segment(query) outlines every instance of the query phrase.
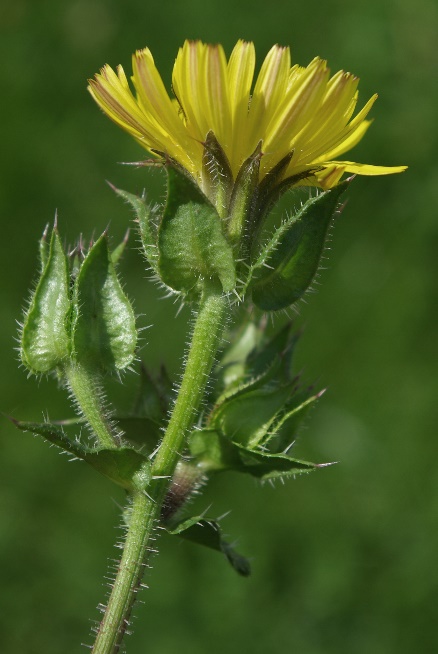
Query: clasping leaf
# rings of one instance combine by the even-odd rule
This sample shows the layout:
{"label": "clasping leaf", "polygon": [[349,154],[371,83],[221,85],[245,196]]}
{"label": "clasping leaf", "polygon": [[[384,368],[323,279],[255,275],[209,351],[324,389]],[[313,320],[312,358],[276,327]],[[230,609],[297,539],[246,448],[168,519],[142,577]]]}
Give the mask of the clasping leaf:
{"label": "clasping leaf", "polygon": [[350,183],[346,181],[306,202],[302,209],[279,227],[262,251],[252,268],[252,278],[249,285],[254,303],[260,308],[267,311],[273,311],[286,308],[301,298],[309,287],[316,274],[325,243],[328,230],[336,209],[339,197]]}

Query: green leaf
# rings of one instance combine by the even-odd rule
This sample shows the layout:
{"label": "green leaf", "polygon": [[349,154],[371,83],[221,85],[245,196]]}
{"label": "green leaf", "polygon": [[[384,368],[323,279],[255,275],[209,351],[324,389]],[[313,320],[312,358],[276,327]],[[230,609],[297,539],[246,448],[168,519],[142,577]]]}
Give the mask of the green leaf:
{"label": "green leaf", "polygon": [[259,325],[252,321],[248,321],[237,330],[228,335],[225,340],[229,342],[229,346],[224,351],[219,366],[217,377],[219,386],[224,389],[234,385],[244,380],[247,376],[248,371],[247,362],[248,355],[254,350],[260,341],[261,337],[261,330]]}
{"label": "green leaf", "polygon": [[197,204],[207,204],[211,206],[211,203],[202,191],[193,176],[177,162],[167,156],[167,164],[166,168],[167,176],[167,193],[165,211],[169,216],[174,216],[180,206],[192,201]]}
{"label": "green leaf", "polygon": [[281,363],[280,375],[278,377],[278,382],[288,382],[292,380],[292,358],[295,345],[298,339],[298,334],[291,331],[294,323],[288,322],[285,326],[278,331],[270,340],[266,339],[250,352],[247,359],[247,368],[250,373],[257,377],[264,374],[272,365],[272,362],[277,358]]}
{"label": "green leaf", "polygon": [[42,261],[46,261],[44,268],[32,299],[25,319],[21,337],[21,357],[24,364],[34,373],[47,373],[54,370],[69,356],[70,348],[70,340],[68,332],[68,319],[70,311],[68,264],[59,236],[55,227],[52,233],[48,255],[46,251],[46,246],[41,246]]}
{"label": "green leaf", "polygon": [[239,383],[228,385],[219,396],[214,399],[214,406],[208,421],[212,421],[223,404],[231,398],[235,399],[248,393],[262,388],[268,384],[273,387],[271,383],[279,371],[281,362],[278,356],[271,361],[270,366],[265,369],[259,376],[252,375],[250,370],[246,367],[246,373],[244,379]]}
{"label": "green leaf", "polygon": [[71,440],[65,433],[63,427],[48,422],[44,423],[38,423],[19,421],[11,417],[10,419],[16,427],[22,431],[29,432],[41,436],[46,440],[63,450],[72,454],[81,459],[83,459],[87,452],[87,448],[81,444],[78,440]]}
{"label": "green leaf", "polygon": [[210,430],[193,431],[189,439],[189,449],[195,463],[205,472],[233,471],[248,474],[262,480],[281,477],[290,477],[302,473],[311,471],[319,467],[317,464],[296,459],[283,454],[273,454],[256,449],[250,449],[238,443],[233,443],[218,431]]}
{"label": "green leaf", "polygon": [[311,395],[310,390],[308,389],[304,391],[297,391],[290,400],[282,413],[277,419],[272,429],[272,436],[267,439],[264,443],[264,447],[268,448],[270,453],[283,452],[292,442],[296,436],[303,421],[306,417],[312,407],[321,396],[323,392],[318,393],[315,395]]}
{"label": "green leaf", "polygon": [[[292,332],[293,323],[289,322],[269,340],[266,338],[264,321],[255,321],[251,319],[225,337],[229,344],[224,351],[217,370],[215,371],[218,389],[227,397],[235,393],[235,391],[248,386],[248,380],[262,380],[266,372],[270,371],[268,378],[263,379],[263,383],[268,383],[275,373],[277,385],[292,381],[292,359],[294,348],[300,334]],[[214,401],[217,405],[223,398]]]}
{"label": "green leaf", "polygon": [[73,335],[74,354],[79,362],[111,372],[128,366],[134,359],[137,340],[137,334],[133,309],[118,280],[108,249],[107,237],[103,234],[90,250],[81,267],[76,281],[74,293],[74,318],[72,331]]}
{"label": "green leaf", "polygon": [[201,430],[195,430],[190,434],[189,441],[190,454],[194,459],[197,465],[207,472],[225,470],[241,470],[242,464],[238,448],[228,439],[218,433],[218,431],[211,429],[205,429]]}
{"label": "green leaf", "polygon": [[222,231],[222,222],[216,210],[195,185],[181,173],[172,167],[168,166],[169,187],[168,192],[168,200],[160,227],[158,240],[159,252],[159,273],[163,282],[174,290],[189,293],[197,288],[198,283],[206,279],[215,279],[221,282],[224,293],[234,289],[236,283],[235,268],[232,250]]}
{"label": "green leaf", "polygon": [[182,521],[171,527],[173,528],[166,528],[169,534],[173,535],[177,535],[185,539],[217,551],[224,554],[234,569],[242,576],[249,576],[251,572],[250,564],[247,559],[235,552],[231,546],[223,539],[219,525],[217,521],[207,519],[202,516],[196,516]]}
{"label": "green leaf", "polygon": [[[292,331],[292,323],[289,322],[268,341],[265,337],[260,326],[253,323],[246,325],[237,342],[237,350],[234,355],[234,343],[225,353],[223,361],[230,366],[231,374],[235,368],[239,376],[237,381],[232,377],[232,383],[226,384],[218,398],[217,392],[210,399],[213,407],[206,421],[207,429],[217,429],[230,440],[253,449],[259,444],[273,452],[284,451],[291,443],[301,422],[305,417],[310,406],[319,398],[321,394],[314,395],[312,387],[300,389],[299,376],[293,375],[292,364],[293,353],[299,334]],[[223,379],[227,380],[227,364],[219,373],[219,382]],[[251,341],[259,340],[254,348],[250,349]],[[260,332],[251,331],[251,327]]]}
{"label": "green leaf", "polygon": [[252,278],[249,287],[252,291],[253,302],[260,308],[267,311],[272,311],[286,308],[301,298],[309,287],[317,271],[320,259],[324,248],[327,232],[335,211],[339,197],[349,184],[348,180],[328,191],[322,193],[306,202],[300,212],[281,225],[263,250],[253,267]]}
{"label": "green leaf", "polygon": [[283,454],[273,454],[247,449],[237,444],[241,451],[241,458],[246,472],[262,480],[293,477],[299,474],[306,473],[323,466],[317,464],[292,458]]}
{"label": "green leaf", "polygon": [[322,166],[316,166],[312,169],[305,170],[300,173],[284,178],[284,174],[289,164],[293,157],[294,152],[291,151],[264,177],[259,187],[258,212],[258,221],[260,228],[263,224],[263,222],[272,209],[284,194],[303,180],[313,176],[314,173],[322,169]]}
{"label": "green leaf", "polygon": [[133,209],[139,225],[140,234],[144,252],[147,260],[152,269],[158,273],[158,261],[157,238],[159,216],[157,208],[147,204],[145,198],[127,192],[111,185],[116,194],[127,202]]}
{"label": "green leaf", "polygon": [[117,449],[91,449],[84,446],[77,440],[72,440],[67,437],[62,427],[49,423],[35,423],[19,421],[12,419],[18,429],[39,435],[49,442],[83,460],[118,485],[128,490],[144,490],[151,479],[151,466],[147,457],[131,448],[125,447]]}
{"label": "green leaf", "polygon": [[294,383],[271,390],[267,387],[254,390],[247,390],[224,401],[220,406],[216,408],[209,422],[209,427],[220,430],[224,435],[235,443],[239,443],[252,448],[269,436],[270,429],[279,413],[294,391]]}
{"label": "green leaf", "polygon": [[102,449],[86,453],[84,460],[105,476],[109,478],[118,485],[128,490],[145,490],[149,483],[151,478],[151,465],[147,457],[132,448],[125,447],[117,449]]}

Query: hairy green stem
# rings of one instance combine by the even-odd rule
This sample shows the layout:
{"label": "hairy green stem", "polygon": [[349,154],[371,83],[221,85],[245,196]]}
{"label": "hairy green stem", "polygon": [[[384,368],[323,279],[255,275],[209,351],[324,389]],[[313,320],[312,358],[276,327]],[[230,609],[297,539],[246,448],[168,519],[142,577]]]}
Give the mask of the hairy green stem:
{"label": "hairy green stem", "polygon": [[200,405],[222,336],[228,307],[228,299],[218,291],[210,289],[203,297],[194,327],[183,378],[167,429],[154,460],[152,469],[153,479],[147,495],[139,492],[133,494],[130,520],[122,556],[116,577],[104,615],[99,627],[92,653],[97,654],[113,654],[118,651],[128,623],[136,593],[141,582],[149,542],[160,515],[168,487],[183,449],[188,431],[192,426],[196,411]]}
{"label": "hairy green stem", "polygon": [[117,652],[119,648],[129,622],[130,615],[134,601],[142,580],[145,563],[145,555],[157,517],[159,507],[157,502],[142,492],[133,494],[129,517],[129,526],[126,537],[122,556],[109,600],[102,620],[99,627],[92,653],[97,654],[111,654]]}
{"label": "hairy green stem", "polygon": [[154,461],[153,468],[153,475],[168,475],[173,473],[175,467],[185,440],[187,430],[192,426],[192,419],[201,402],[222,336],[228,304],[228,299],[219,293],[212,293],[204,297],[195,324],[190,348],[182,381],[170,420],[164,437]]}
{"label": "hairy green stem", "polygon": [[72,362],[65,366],[64,372],[69,388],[78,407],[92,429],[97,438],[100,445],[109,448],[115,448],[121,445],[120,437],[115,431],[112,426],[108,415],[103,405],[102,397],[102,393],[97,376],[92,374],[88,369],[81,364]]}

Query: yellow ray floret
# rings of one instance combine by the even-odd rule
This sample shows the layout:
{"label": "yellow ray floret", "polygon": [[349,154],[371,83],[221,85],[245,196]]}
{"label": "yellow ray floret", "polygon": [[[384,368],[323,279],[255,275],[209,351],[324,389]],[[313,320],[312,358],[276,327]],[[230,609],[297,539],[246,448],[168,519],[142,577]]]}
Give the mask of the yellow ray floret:
{"label": "yellow ray floret", "polygon": [[202,187],[202,160],[207,134],[212,131],[227,157],[235,178],[243,163],[261,142],[263,154],[260,166],[260,180],[288,154],[293,153],[283,177],[300,175],[301,184],[330,188],[338,183],[344,172],[366,175],[381,175],[402,172],[406,166],[389,167],[361,164],[337,159],[360,142],[371,122],[366,118],[378,95],[373,96],[358,113],[354,114],[358,97],[358,78],[341,70],[331,77],[326,61],[316,58],[306,67],[291,64],[289,47],[272,46],[254,83],[255,49],[253,44],[240,40],[234,48],[228,61],[221,45],[207,45],[199,41],[186,41],[178,53],[173,70],[172,87],[174,98],[170,98],[148,48],[138,51],[133,56],[133,93],[121,65],[115,71],[107,65],[89,82],[90,93],[104,112],[116,123],[131,134],[146,150],[164,152],[185,167]]}

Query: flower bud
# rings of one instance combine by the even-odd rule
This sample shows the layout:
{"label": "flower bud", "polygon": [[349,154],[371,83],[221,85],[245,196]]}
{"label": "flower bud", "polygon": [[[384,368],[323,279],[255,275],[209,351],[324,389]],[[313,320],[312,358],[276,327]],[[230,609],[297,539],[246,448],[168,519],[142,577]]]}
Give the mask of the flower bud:
{"label": "flower bud", "polygon": [[40,248],[42,271],[26,315],[21,335],[21,359],[25,366],[33,373],[48,373],[57,369],[68,357],[70,353],[70,340],[68,326],[70,311],[68,263],[55,225],[50,240],[50,244],[47,249],[46,232],[41,241]]}
{"label": "flower bud", "polygon": [[96,242],[89,251],[82,264],[76,279],[73,294],[72,346],[74,359],[84,365],[100,370],[111,372],[125,368],[133,361],[137,342],[137,333],[135,325],[135,316],[130,302],[123,290],[117,276],[108,247],[107,237],[105,233]]}

